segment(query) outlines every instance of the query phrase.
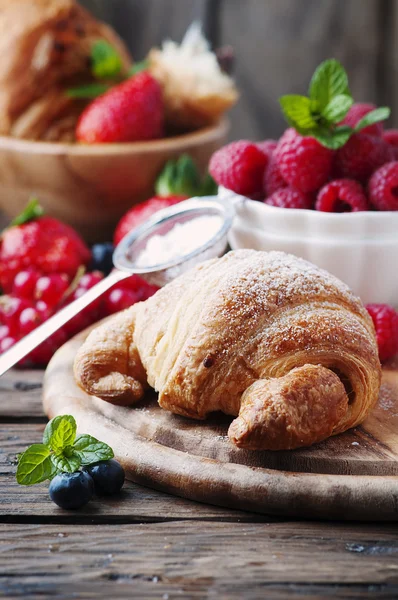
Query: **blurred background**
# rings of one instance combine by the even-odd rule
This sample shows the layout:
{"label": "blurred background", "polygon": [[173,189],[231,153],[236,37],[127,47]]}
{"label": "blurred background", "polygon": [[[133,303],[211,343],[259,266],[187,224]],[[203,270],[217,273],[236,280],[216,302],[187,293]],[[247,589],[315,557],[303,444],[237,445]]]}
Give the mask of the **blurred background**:
{"label": "blurred background", "polygon": [[113,25],[129,46],[136,60],[142,59],[152,45],[159,45],[166,36],[179,42],[192,20],[202,21],[206,35],[214,48],[227,44],[232,45],[236,54],[235,76],[241,92],[241,99],[231,114],[232,122],[231,139],[240,138],[259,139],[279,136],[285,126],[277,100],[283,94],[305,92],[314,69],[324,58],[335,57],[341,61],[348,71],[353,95],[356,101],[368,101],[391,106],[393,113],[390,125],[398,125],[397,104],[398,85],[394,76],[398,65],[397,39],[398,23],[398,0],[110,0],[79,0],[95,15]]}

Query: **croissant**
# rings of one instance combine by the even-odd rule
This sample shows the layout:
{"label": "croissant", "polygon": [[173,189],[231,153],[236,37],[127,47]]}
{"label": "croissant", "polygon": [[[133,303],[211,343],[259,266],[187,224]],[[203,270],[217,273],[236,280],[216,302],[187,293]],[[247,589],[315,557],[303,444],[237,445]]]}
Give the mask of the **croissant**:
{"label": "croissant", "polygon": [[355,426],[363,421],[377,400],[380,385],[381,371],[373,323],[360,301],[352,294],[347,286],[330,274],[299,258],[280,252],[259,252],[252,250],[238,250],[199,265],[161,289],[152,297],[117,315],[94,330],[79,350],[75,362],[75,378],[85,391],[116,404],[132,404],[142,397],[148,384],[159,392],[159,406],[173,413],[202,420],[211,412],[219,411],[235,417],[227,431],[231,441],[240,448],[278,450],[308,446]]}
{"label": "croissant", "polygon": [[68,141],[72,139],[78,117],[84,106],[84,101],[66,97],[66,88],[91,81],[90,55],[93,43],[100,39],[106,40],[117,49],[122,58],[125,73],[132,62],[125,45],[111,28],[98,21],[74,0],[0,0],[0,54],[2,58],[0,66],[0,134],[31,139],[62,139]]}

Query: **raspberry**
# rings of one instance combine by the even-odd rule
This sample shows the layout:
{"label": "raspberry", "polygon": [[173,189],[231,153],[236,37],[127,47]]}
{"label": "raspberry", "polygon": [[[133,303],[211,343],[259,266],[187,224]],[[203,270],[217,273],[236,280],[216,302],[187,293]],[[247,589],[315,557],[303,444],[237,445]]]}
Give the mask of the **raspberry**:
{"label": "raspberry", "polygon": [[282,208],[307,209],[312,209],[312,200],[310,196],[303,193],[291,187],[287,187],[276,191],[264,202],[267,204],[273,206]]}
{"label": "raspberry", "polygon": [[241,140],[242,141],[233,142],[225,146],[213,154],[210,160],[209,169],[210,173],[218,184],[239,194],[246,196],[254,196],[262,193],[262,185],[264,173],[268,160],[267,156],[252,143],[247,141]]}
{"label": "raspberry", "polygon": [[371,176],[374,171],[391,159],[392,155],[392,150],[385,141],[381,138],[366,134],[360,133],[353,135],[342,148],[337,151],[335,163],[336,171],[340,176],[352,178],[364,182]]}
{"label": "raspberry", "polygon": [[369,209],[368,202],[361,184],[353,180],[347,179],[341,179],[330,182],[323,187],[318,194],[315,206],[316,210],[326,212],[333,212],[337,213],[365,211]]}
{"label": "raspberry", "polygon": [[398,129],[390,129],[383,132],[383,139],[389,144],[392,149],[394,155],[394,159],[398,161]]}
{"label": "raspberry", "polygon": [[277,146],[277,141],[269,139],[270,140],[265,140],[260,142],[256,142],[255,144],[258,149],[267,157],[268,161],[269,162]]}
{"label": "raspberry", "polygon": [[[374,104],[368,103],[356,103],[351,106],[346,116],[340,124],[343,125],[347,125],[353,129],[363,117],[369,113],[377,108]],[[380,122],[364,128],[360,132],[367,134],[380,137],[383,133],[384,125]]]}
{"label": "raspberry", "polygon": [[263,189],[265,197],[269,197],[276,191],[280,189],[288,186],[281,173],[274,155],[270,161],[264,175],[263,185]]}
{"label": "raspberry", "polygon": [[398,313],[390,306],[386,304],[368,304],[366,307],[374,323],[379,351],[379,357],[381,362],[383,362],[395,355],[398,351]]}
{"label": "raspberry", "polygon": [[303,137],[292,128],[286,130],[279,142],[275,152],[275,156],[282,176],[289,184],[303,192],[309,192],[317,190],[327,181],[331,171],[332,166],[333,152],[329,149],[324,147],[312,137]]}
{"label": "raspberry", "polygon": [[379,210],[386,211],[386,210],[393,211],[398,210],[398,161],[393,161],[382,166],[373,174],[369,182],[369,197],[372,205]]}

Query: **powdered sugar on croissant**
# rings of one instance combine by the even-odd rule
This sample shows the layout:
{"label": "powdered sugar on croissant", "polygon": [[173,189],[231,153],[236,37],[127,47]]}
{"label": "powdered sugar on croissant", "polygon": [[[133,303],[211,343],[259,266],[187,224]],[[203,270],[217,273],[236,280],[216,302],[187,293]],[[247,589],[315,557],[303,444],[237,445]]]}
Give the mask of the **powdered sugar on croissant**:
{"label": "powdered sugar on croissant", "polygon": [[[202,264],[177,279],[146,301],[117,317],[124,320],[124,329],[133,339],[149,384],[159,392],[159,405],[172,412],[201,420],[215,410],[239,417],[230,425],[229,438],[240,447],[255,449],[288,449],[309,445],[361,423],[377,400],[381,373],[373,325],[361,302],[335,277],[301,259],[283,253],[240,250]],[[84,389],[91,391],[96,375],[93,358],[99,355],[107,373],[117,373],[120,360],[120,343],[118,361],[114,361],[112,345],[102,343],[112,327],[112,319],[88,337],[78,354],[75,365],[76,379]],[[126,388],[119,389],[117,383],[99,396],[117,402],[120,395],[126,400]]]}

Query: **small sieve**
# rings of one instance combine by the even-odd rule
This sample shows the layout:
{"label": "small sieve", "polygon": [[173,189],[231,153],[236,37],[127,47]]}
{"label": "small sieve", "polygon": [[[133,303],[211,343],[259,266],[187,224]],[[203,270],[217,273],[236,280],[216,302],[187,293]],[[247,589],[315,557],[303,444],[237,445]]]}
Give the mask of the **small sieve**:
{"label": "small sieve", "polygon": [[[116,248],[113,255],[114,270],[105,278],[80,297],[58,312],[0,356],[0,376],[15,365],[77,314],[114,285],[134,274],[138,274],[150,283],[161,287],[197,264],[211,258],[221,257],[227,247],[227,236],[235,214],[234,204],[226,199],[220,200],[212,196],[200,198],[193,198],[158,212],[141,225],[126,235]],[[216,232],[204,243],[187,253],[175,256],[166,261],[155,264],[139,265],[139,257],[153,235],[164,236],[175,227],[204,216],[218,216],[220,223]]]}

